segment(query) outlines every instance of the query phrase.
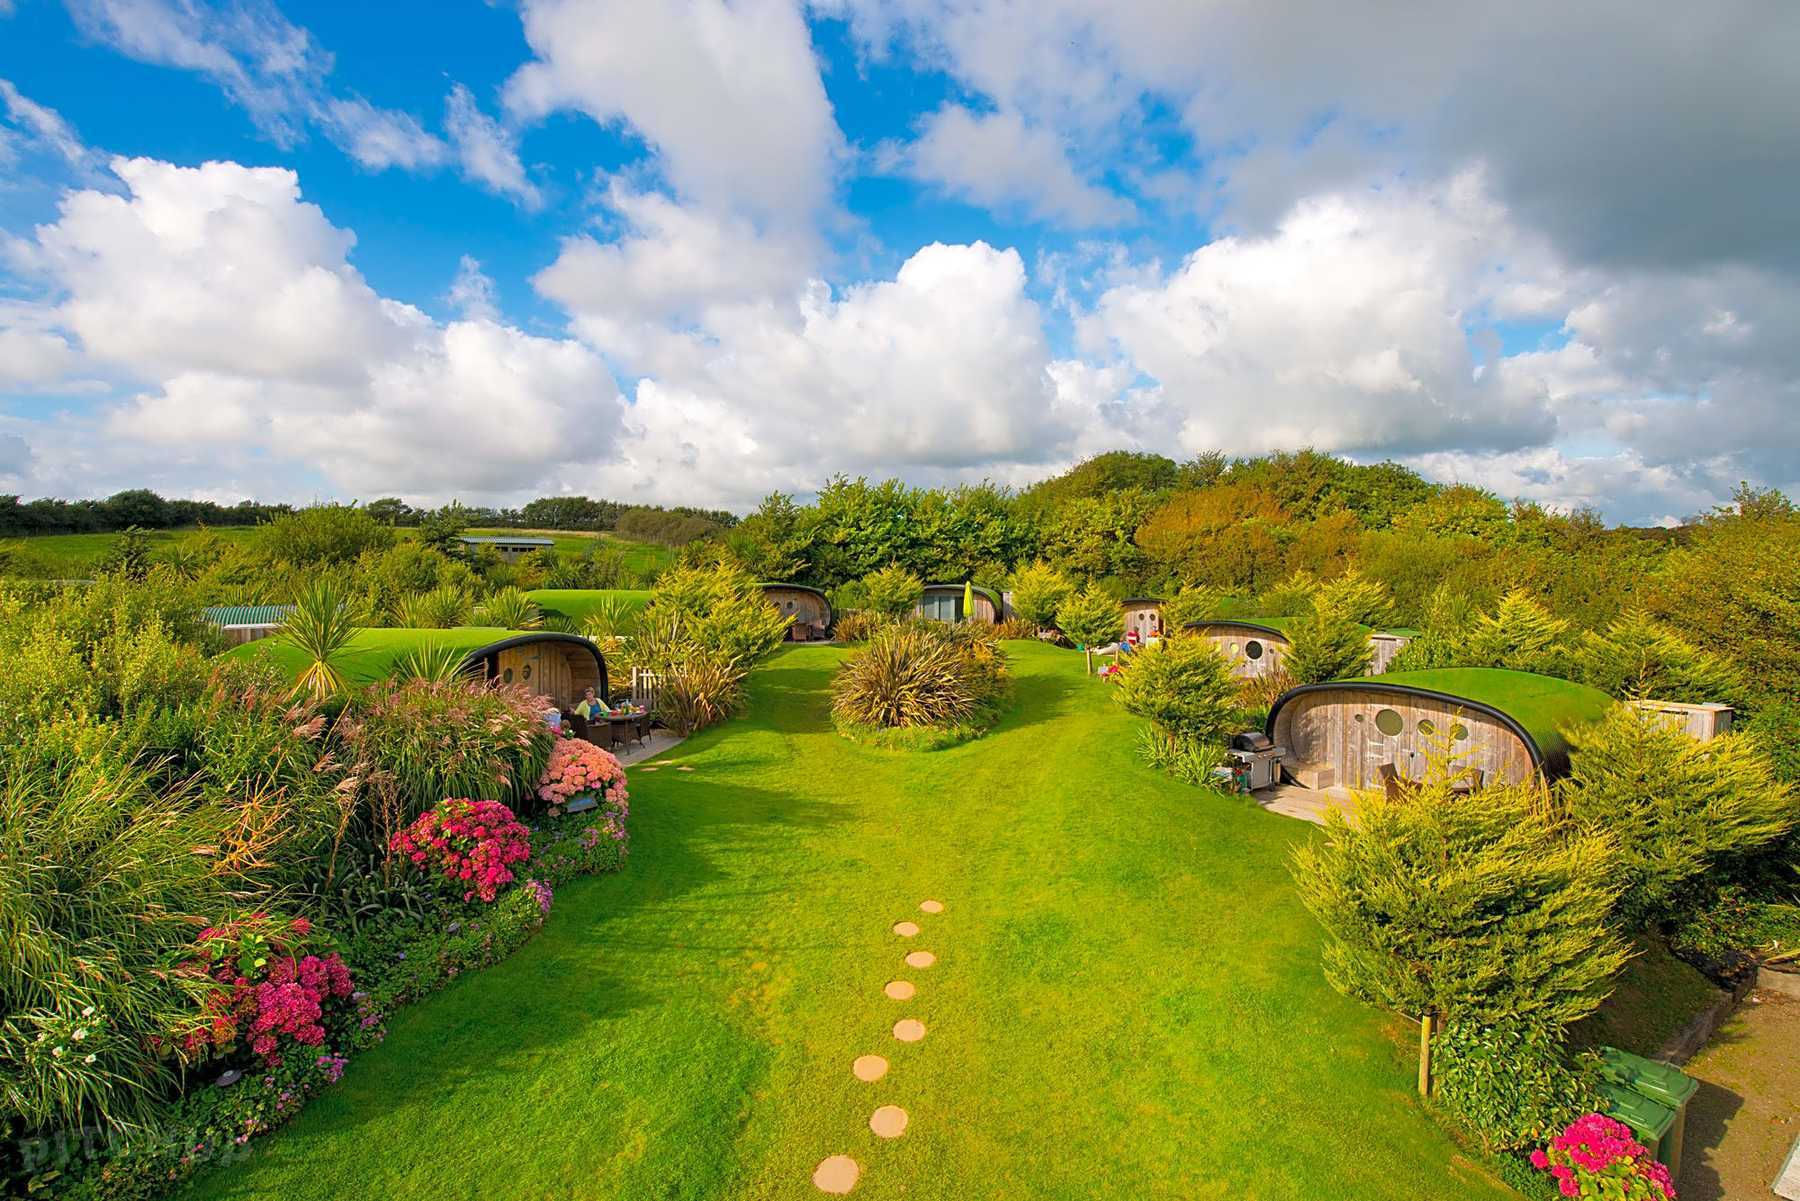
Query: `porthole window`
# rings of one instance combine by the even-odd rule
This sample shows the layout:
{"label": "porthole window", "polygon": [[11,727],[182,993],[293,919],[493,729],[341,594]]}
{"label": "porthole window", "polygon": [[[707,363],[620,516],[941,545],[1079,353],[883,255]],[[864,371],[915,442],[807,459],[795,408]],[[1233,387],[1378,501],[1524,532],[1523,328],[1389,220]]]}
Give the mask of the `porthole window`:
{"label": "porthole window", "polygon": [[1236,640],[1231,640],[1226,643],[1226,647],[1228,654],[1235,655],[1239,649]]}
{"label": "porthole window", "polygon": [[1378,711],[1375,716],[1375,723],[1378,730],[1384,735],[1392,737],[1400,735],[1404,728],[1404,723],[1400,713],[1390,708],[1385,708]]}
{"label": "porthole window", "polygon": [[512,668],[508,667],[502,671],[502,682],[510,685],[513,681],[514,675]]}
{"label": "porthole window", "polygon": [[1426,718],[1420,720],[1417,724],[1417,728],[1420,734],[1429,737],[1436,735],[1436,728],[1434,723],[1430,719]]}
{"label": "porthole window", "polygon": [[521,679],[528,682],[531,678],[533,669],[531,664],[525,664],[521,670]]}
{"label": "porthole window", "polygon": [[795,607],[795,601],[790,600],[785,603],[786,610],[790,612],[794,611]]}
{"label": "porthole window", "polygon": [[1264,650],[1263,644],[1256,640],[1252,639],[1245,643],[1245,653],[1248,658],[1252,660],[1258,660],[1263,656]]}
{"label": "porthole window", "polygon": [[1460,723],[1455,723],[1452,728],[1452,732],[1451,736],[1454,741],[1460,742],[1468,740],[1470,736],[1470,732],[1467,727]]}
{"label": "porthole window", "polygon": [[1366,724],[1366,714],[1358,712],[1353,715],[1353,722],[1360,724]]}

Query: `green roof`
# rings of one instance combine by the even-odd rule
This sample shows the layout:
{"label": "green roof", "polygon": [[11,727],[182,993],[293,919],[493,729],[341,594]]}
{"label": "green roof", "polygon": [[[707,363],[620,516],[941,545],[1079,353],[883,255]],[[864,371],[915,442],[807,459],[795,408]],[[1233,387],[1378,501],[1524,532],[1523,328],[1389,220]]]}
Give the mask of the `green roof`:
{"label": "green roof", "polygon": [[563,617],[578,623],[603,604],[621,599],[631,608],[642,609],[654,594],[649,590],[623,589],[536,589],[526,593],[546,615]]}
{"label": "green roof", "polygon": [[1290,617],[1211,617],[1194,622],[1187,623],[1187,628],[1218,624],[1245,626],[1267,630],[1285,638],[1288,637],[1288,630],[1299,619]]}
{"label": "green roof", "polygon": [[1365,686],[1437,695],[1452,701],[1465,700],[1509,718],[1537,749],[1540,765],[1552,775],[1566,771],[1568,747],[1563,731],[1598,721],[1616,701],[1599,689],[1553,677],[1495,668],[1447,668],[1389,673],[1334,682],[1314,687]]}
{"label": "green roof", "polygon": [[[388,677],[406,654],[425,647],[451,648],[468,654],[512,638],[548,634],[544,631],[518,631],[495,627],[461,627],[449,629],[359,628],[339,664],[352,685],[363,685]],[[291,677],[297,677],[306,662],[301,652],[272,637],[248,643],[226,652],[226,657],[271,661]]]}
{"label": "green roof", "polygon": [[239,605],[210,607],[204,610],[204,617],[210,623],[221,626],[258,625],[278,625],[285,621],[294,608],[291,604],[275,605]]}

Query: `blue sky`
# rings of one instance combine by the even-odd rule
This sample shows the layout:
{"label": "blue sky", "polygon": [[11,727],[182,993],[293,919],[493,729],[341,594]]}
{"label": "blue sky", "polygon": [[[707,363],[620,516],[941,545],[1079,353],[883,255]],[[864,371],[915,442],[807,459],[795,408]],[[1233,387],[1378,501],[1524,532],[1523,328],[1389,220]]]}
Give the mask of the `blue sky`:
{"label": "blue sky", "polygon": [[[1105,448],[1252,454],[1306,445],[1633,522],[1669,521],[1722,500],[1739,478],[1790,488],[1800,479],[1800,291],[1791,185],[1800,179],[1797,15],[1790,5],[1730,2],[1645,30],[1630,5],[1522,5],[1503,23],[1472,3],[1382,24],[1321,3],[1261,8],[1171,0],[1045,0],[1024,10],[1002,0],[587,0],[367,5],[177,0],[0,0],[0,488],[30,494],[87,495],[135,485],[220,498],[400,495],[505,502],[561,491],[746,508],[771,489],[807,493],[833,472],[1022,484]],[[1698,60],[1697,43],[1737,51]]]}

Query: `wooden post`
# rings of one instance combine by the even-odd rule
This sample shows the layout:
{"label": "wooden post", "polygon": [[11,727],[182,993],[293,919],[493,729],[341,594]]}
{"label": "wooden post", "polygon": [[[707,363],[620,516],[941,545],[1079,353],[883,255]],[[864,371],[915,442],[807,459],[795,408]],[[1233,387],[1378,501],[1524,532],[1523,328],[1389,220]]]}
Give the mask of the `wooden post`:
{"label": "wooden post", "polygon": [[1431,1082],[1431,1047],[1430,1043],[1434,1020],[1432,1014],[1425,1014],[1419,1020],[1420,1032],[1418,1088],[1421,1098],[1430,1096]]}
{"label": "wooden post", "polygon": [[1093,674],[1093,653],[1091,647],[1084,647],[1084,651],[1086,666],[1086,674],[1090,676]]}

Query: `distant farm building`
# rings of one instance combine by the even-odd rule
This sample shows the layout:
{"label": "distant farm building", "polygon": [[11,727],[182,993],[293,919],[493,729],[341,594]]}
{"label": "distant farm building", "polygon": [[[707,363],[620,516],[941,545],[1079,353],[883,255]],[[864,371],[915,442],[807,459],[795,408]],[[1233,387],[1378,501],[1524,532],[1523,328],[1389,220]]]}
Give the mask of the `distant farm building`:
{"label": "distant farm building", "polygon": [[1635,700],[1630,704],[1658,724],[1680,730],[1699,741],[1708,741],[1732,730],[1734,712],[1731,706],[1715,703],[1695,704],[1649,700]]}
{"label": "distant farm building", "polygon": [[765,597],[779,612],[792,619],[788,633],[789,641],[809,641],[827,638],[833,621],[833,612],[826,594],[819,589],[792,583],[768,582],[761,585]]}
{"label": "distant farm building", "polygon": [[503,561],[511,562],[530,554],[554,547],[554,540],[549,538],[500,535],[492,536],[462,535],[459,539],[464,545],[475,551],[490,548],[496,551]]}
{"label": "distant farm building", "polygon": [[203,611],[205,620],[221,629],[229,646],[236,646],[276,634],[293,610],[293,605],[239,605],[210,607]]}
{"label": "distant farm building", "polygon": [[1152,597],[1128,597],[1121,602],[1124,618],[1124,626],[1127,636],[1135,631],[1140,641],[1163,636],[1163,599]]}
{"label": "distant farm building", "polygon": [[1272,706],[1265,729],[1272,742],[1284,749],[1283,768],[1289,778],[1309,788],[1381,788],[1389,777],[1422,781],[1431,769],[1433,757],[1449,755],[1449,771],[1464,771],[1473,785],[1518,783],[1536,777],[1554,778],[1568,772],[1566,730],[1599,720],[1615,702],[1606,693],[1584,685],[1534,674],[1489,668],[1454,668],[1397,673],[1303,686],[1284,693]]}
{"label": "distant farm building", "polygon": [[[1001,619],[1003,604],[1000,596],[989,590],[978,586],[968,590],[966,584],[927,584],[914,613],[925,618],[953,623],[967,620],[988,624],[997,624]],[[972,610],[965,612],[965,593],[967,589],[972,597]]]}

